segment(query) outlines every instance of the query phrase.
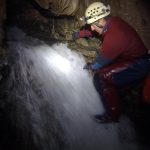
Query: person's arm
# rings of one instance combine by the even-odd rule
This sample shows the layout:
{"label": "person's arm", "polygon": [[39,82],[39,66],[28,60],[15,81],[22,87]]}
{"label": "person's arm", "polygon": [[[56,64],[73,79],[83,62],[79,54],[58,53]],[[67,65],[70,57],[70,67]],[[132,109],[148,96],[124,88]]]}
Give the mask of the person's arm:
{"label": "person's arm", "polygon": [[107,58],[102,57],[104,56],[98,55],[95,60],[95,62],[91,64],[91,68],[92,70],[96,70],[100,69],[109,64],[113,61]]}
{"label": "person's arm", "polygon": [[91,65],[91,67],[94,71],[95,70],[99,69],[113,62],[118,58],[119,58],[119,57],[124,50],[126,46],[123,41],[122,39],[123,39],[121,34],[114,33],[112,34],[113,33],[109,34],[111,33],[107,34],[104,39],[101,47],[100,54],[99,53],[95,60],[95,63]]}
{"label": "person's arm", "polygon": [[92,31],[84,29],[82,30],[81,30],[77,33],[80,35],[77,35],[81,38],[88,37],[92,37],[93,36]]}
{"label": "person's arm", "polygon": [[73,39],[83,38],[88,37],[92,37],[93,35],[92,31],[84,29],[83,29],[78,32],[73,33],[72,37],[73,35]]}
{"label": "person's arm", "polygon": [[107,58],[102,57],[104,56],[97,55],[96,59],[95,59],[94,63],[88,63],[84,65],[83,69],[92,70],[94,71],[100,69],[109,64],[113,61]]}

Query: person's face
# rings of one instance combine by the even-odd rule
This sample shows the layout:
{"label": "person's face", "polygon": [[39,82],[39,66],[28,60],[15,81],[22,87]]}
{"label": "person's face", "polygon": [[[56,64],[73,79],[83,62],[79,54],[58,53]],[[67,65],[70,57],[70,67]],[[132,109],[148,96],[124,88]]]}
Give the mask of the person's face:
{"label": "person's face", "polygon": [[97,21],[91,24],[91,30],[94,31],[98,32],[101,36],[103,29],[104,25],[105,27],[106,22],[103,18],[101,19],[100,19]]}

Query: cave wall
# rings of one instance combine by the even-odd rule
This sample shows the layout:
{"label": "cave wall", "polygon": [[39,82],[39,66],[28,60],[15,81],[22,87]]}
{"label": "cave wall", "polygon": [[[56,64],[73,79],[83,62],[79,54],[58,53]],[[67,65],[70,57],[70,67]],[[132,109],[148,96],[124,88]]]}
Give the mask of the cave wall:
{"label": "cave wall", "polygon": [[6,17],[6,6],[5,8],[6,4],[5,6],[5,0],[0,0],[0,65],[2,63],[2,59],[5,54],[6,54],[6,50],[4,44],[4,40],[5,34],[4,29]]}
{"label": "cave wall", "polygon": [[143,40],[148,49],[150,49],[150,2],[145,0],[107,0],[108,3],[110,3],[112,12],[113,15],[117,15],[121,17],[127,21],[130,24],[134,27],[139,34]]}
{"label": "cave wall", "polygon": [[0,46],[1,48],[3,44],[2,40],[3,42],[4,34],[4,22],[6,18],[5,5],[5,0],[0,0]]}

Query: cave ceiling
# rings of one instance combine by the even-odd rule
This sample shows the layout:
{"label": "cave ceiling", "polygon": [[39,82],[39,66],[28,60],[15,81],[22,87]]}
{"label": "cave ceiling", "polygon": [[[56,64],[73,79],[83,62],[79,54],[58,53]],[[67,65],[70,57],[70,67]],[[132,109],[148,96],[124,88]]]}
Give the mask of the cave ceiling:
{"label": "cave ceiling", "polygon": [[35,0],[41,7],[48,10],[48,9],[52,11],[54,14],[59,15],[78,15],[82,14],[83,15],[85,10],[88,5],[95,1],[98,1],[96,0]]}

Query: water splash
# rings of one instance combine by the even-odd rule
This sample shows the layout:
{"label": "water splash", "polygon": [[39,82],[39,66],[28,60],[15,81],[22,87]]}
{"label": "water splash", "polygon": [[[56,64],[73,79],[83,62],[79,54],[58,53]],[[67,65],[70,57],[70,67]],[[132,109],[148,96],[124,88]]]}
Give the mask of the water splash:
{"label": "water splash", "polygon": [[[85,63],[83,57],[67,48],[66,44],[57,43],[51,46],[47,45],[43,42],[25,35],[20,29],[14,28],[9,31],[9,39],[8,43],[9,47],[11,67],[11,73],[7,89],[11,89],[7,100],[12,104],[15,109],[10,112],[15,119],[12,123],[20,129],[22,134],[30,133],[30,137],[33,141],[32,143],[41,150],[65,149],[76,150],[97,150],[101,149],[106,150],[127,150],[137,150],[138,146],[134,141],[134,132],[132,129],[131,124],[126,121],[122,122],[131,130],[125,130],[128,132],[123,134],[127,136],[128,141],[122,141],[118,133],[120,133],[120,124],[101,125],[94,122],[92,118],[94,114],[102,113],[104,110],[99,97],[93,85],[91,76],[85,71],[82,68]],[[14,38],[17,36],[21,38]],[[131,137],[128,137],[129,133]]]}

